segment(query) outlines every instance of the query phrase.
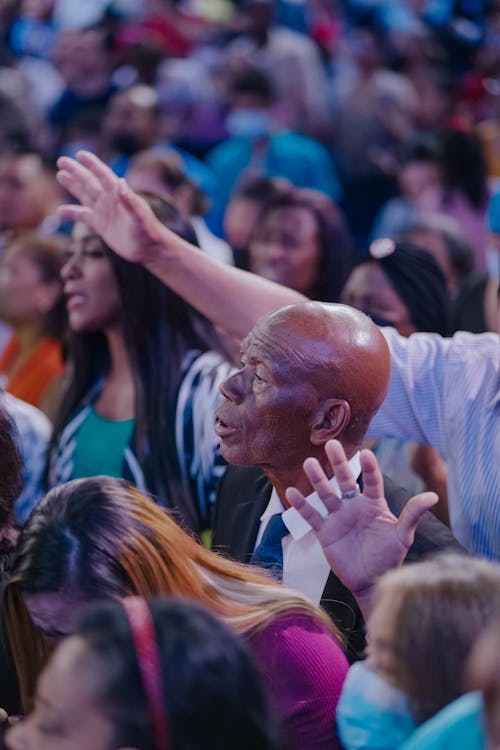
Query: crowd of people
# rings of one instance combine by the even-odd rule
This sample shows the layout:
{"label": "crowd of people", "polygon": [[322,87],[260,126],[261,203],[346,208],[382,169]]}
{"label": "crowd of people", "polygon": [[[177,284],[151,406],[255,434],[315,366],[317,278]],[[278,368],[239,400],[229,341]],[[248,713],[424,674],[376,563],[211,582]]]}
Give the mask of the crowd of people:
{"label": "crowd of people", "polygon": [[500,747],[500,218],[500,4],[495,0],[210,0],[8,0],[0,8],[0,729],[9,750],[117,750],[362,750],[436,750],[454,747],[489,750]]}

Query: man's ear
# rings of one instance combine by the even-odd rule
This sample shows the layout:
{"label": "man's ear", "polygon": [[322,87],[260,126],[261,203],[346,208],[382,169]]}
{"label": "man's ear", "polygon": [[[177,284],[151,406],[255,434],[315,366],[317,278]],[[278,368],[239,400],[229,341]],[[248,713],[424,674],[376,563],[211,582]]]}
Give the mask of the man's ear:
{"label": "man's ear", "polygon": [[343,399],[327,399],[321,403],[313,418],[310,438],[311,444],[319,446],[324,445],[327,441],[333,438],[338,438],[349,423],[351,418],[351,409],[349,403]]}

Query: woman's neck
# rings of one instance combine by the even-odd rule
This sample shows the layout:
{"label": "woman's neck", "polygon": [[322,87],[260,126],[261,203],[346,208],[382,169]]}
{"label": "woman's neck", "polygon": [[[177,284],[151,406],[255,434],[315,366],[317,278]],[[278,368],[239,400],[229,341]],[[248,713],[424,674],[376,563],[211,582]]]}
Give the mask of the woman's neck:
{"label": "woman's neck", "polygon": [[110,369],[105,381],[102,391],[94,405],[96,412],[104,418],[117,421],[133,418],[135,414],[135,390],[132,370],[128,353],[126,348],[124,336],[121,329],[113,329],[105,332],[110,356]]}

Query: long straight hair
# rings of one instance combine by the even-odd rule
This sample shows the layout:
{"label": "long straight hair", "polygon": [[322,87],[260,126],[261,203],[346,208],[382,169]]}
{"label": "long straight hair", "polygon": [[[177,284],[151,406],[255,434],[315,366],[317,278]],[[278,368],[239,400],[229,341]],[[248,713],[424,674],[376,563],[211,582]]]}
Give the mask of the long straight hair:
{"label": "long straight hair", "polygon": [[[182,479],[175,438],[175,405],[186,355],[189,350],[207,351],[214,350],[229,357],[211,322],[189,305],[142,266],[123,259],[103,244],[113,269],[119,290],[123,331],[134,380],[135,396],[135,423],[134,448],[144,474],[147,488],[166,507],[177,508],[185,525],[198,533],[200,524],[195,501]],[[69,382],[54,422],[54,428],[49,449],[46,483],[50,474],[50,463],[62,431],[88,391],[110,371],[110,356],[106,339],[102,332],[72,333],[69,342]],[[183,218],[174,205],[156,196],[145,194],[146,199],[161,222],[193,245],[198,244],[191,222]]]}
{"label": "long straight hair", "polygon": [[10,580],[5,591],[3,607],[7,632],[19,681],[23,708],[30,705],[37,676],[44,665],[50,648],[48,640],[32,621],[25,607],[22,594],[70,593],[86,601],[135,595],[147,597],[164,595],[192,599],[218,615],[236,632],[246,635],[257,631],[279,613],[293,609],[314,615],[325,623],[340,640],[340,635],[326,614],[299,593],[290,591],[254,567],[234,562],[206,549],[176,524],[164,509],[124,480],[107,477],[72,480],[52,489],[33,512],[19,539],[17,555]]}

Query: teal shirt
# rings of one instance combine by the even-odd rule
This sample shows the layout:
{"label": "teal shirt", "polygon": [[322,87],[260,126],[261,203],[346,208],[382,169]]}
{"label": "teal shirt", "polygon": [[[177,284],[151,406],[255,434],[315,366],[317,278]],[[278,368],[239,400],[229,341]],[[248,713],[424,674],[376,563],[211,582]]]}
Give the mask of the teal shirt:
{"label": "teal shirt", "polygon": [[135,419],[117,421],[105,419],[96,413],[93,407],[90,407],[86,417],[79,427],[75,435],[75,448],[71,479],[103,475],[118,477],[123,475],[124,452],[128,446],[134,430]]}
{"label": "teal shirt", "polygon": [[[271,135],[263,160],[256,171],[268,177],[285,177],[296,187],[317,189],[337,201],[341,196],[341,189],[335,166],[329,153],[323,145],[304,135],[292,132],[279,132]],[[247,169],[254,171],[256,166],[253,162],[252,140],[238,136],[229,138],[209,152],[206,161],[218,180],[218,190],[213,202],[216,211],[223,212],[233,192],[241,181]]]}

